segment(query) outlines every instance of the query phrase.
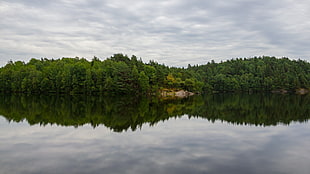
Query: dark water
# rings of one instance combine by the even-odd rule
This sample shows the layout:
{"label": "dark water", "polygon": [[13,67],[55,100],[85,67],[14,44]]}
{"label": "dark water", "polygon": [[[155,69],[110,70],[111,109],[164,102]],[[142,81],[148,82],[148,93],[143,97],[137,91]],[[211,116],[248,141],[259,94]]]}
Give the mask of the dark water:
{"label": "dark water", "polygon": [[227,95],[198,96],[180,100],[164,100],[144,98],[120,97],[107,98],[103,97],[68,96],[0,96],[0,174],[29,173],[162,173],[208,173],[212,174],[225,173],[282,173],[308,174],[310,170],[310,125],[308,121],[310,117],[310,96],[284,95]]}

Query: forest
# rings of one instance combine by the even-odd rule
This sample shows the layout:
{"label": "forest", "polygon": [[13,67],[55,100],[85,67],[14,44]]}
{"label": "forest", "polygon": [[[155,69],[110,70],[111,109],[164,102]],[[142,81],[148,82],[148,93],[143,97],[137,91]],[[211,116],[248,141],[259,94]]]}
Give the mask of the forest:
{"label": "forest", "polygon": [[68,94],[99,94],[108,95],[112,94],[154,95],[160,93],[161,90],[184,90],[196,93],[233,92],[268,92],[277,90],[294,91],[301,88],[310,89],[310,63],[303,60],[291,60],[288,58],[279,58],[266,56],[249,58],[237,58],[218,63],[212,61],[202,65],[189,65],[185,68],[175,67],[171,67],[152,61],[145,63],[134,55],[130,57],[123,54],[116,54],[104,60],[95,57],[90,61],[80,57],[72,58],[50,59],[45,58],[37,59],[32,59],[27,63],[20,61],[10,61],[5,66],[0,68],[0,93],[36,93],[40,94],[45,93]]}

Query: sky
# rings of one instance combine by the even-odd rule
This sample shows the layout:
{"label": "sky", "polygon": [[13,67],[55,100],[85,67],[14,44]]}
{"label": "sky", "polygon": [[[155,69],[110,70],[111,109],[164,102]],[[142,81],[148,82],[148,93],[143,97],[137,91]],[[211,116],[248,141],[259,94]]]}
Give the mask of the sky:
{"label": "sky", "polygon": [[117,53],[122,53],[129,56],[134,55],[141,57],[144,62],[152,60],[171,66],[181,67],[190,64],[204,64],[212,60],[217,62],[240,57],[267,56],[285,57],[310,61],[310,0],[304,0],[180,0],[73,0],[0,0],[0,66],[4,66],[9,60],[16,61],[20,60],[27,62],[32,58],[40,58],[83,57],[90,60],[95,56],[102,60]]}

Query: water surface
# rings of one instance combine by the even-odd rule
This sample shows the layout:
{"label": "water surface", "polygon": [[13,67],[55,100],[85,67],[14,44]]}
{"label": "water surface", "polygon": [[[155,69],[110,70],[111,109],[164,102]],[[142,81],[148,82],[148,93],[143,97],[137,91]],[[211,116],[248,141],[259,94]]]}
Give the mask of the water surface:
{"label": "water surface", "polygon": [[200,96],[179,100],[170,100],[123,98],[90,97],[80,96],[1,96],[0,109],[0,167],[0,173],[126,173],[246,173],[295,173],[308,174],[310,170],[310,148],[309,96],[281,95],[213,95],[211,96]]}

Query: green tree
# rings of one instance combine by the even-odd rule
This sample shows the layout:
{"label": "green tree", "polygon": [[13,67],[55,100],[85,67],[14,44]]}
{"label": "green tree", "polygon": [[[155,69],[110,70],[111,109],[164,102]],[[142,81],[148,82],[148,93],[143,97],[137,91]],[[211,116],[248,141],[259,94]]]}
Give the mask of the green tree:
{"label": "green tree", "polygon": [[141,89],[142,94],[143,93],[147,93],[147,91],[148,91],[150,87],[149,86],[149,80],[148,76],[143,72],[145,71],[141,71],[139,75],[139,85]]}

